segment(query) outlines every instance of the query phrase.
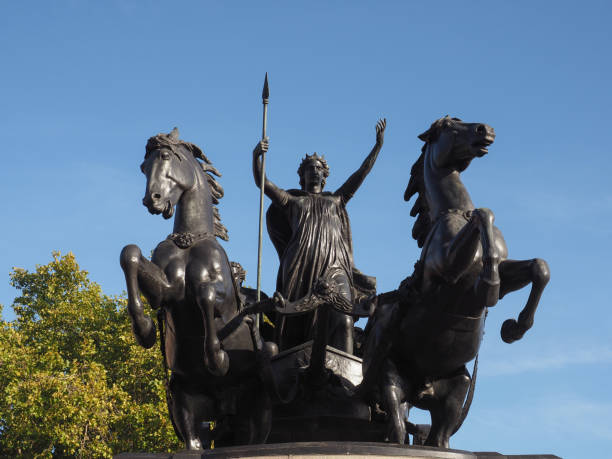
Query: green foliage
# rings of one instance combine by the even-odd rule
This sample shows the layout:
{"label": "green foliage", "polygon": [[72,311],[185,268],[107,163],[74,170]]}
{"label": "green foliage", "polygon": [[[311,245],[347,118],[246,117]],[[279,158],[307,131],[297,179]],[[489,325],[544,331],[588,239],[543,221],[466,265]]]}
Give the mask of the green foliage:
{"label": "green foliage", "polygon": [[72,253],[64,256],[54,252],[51,263],[36,268],[34,273],[16,267],[11,275],[11,284],[22,292],[12,305],[17,318],[12,322],[5,322],[0,314],[0,456],[53,457],[108,457],[123,451],[170,451],[180,447],[169,420],[166,407],[163,368],[159,351],[143,349],[136,344],[132,335],[124,298],[105,296],[98,285],[88,279],[87,273],[79,268]]}

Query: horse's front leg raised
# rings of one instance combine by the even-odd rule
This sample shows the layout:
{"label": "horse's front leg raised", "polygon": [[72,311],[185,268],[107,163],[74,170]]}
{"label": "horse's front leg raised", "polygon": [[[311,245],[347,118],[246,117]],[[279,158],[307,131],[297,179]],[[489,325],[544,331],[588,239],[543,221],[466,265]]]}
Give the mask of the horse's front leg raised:
{"label": "horse's front leg raised", "polygon": [[484,208],[480,208],[473,211],[478,218],[480,225],[480,241],[483,249],[482,258],[483,268],[478,278],[475,288],[477,297],[481,299],[485,306],[494,306],[499,299],[500,285],[499,265],[501,260],[501,255],[498,250],[495,239],[494,224],[494,215],[491,210]]}
{"label": "horse's front leg raised", "polygon": [[468,221],[455,236],[442,254],[443,258],[439,263],[444,268],[440,270],[445,280],[451,283],[457,282],[474,263],[478,249],[482,247],[483,252],[482,257],[483,268],[475,287],[475,293],[483,302],[487,306],[492,306],[496,304],[499,296],[500,280],[498,270],[500,258],[495,242],[494,223],[494,215],[491,210],[483,208],[473,210]]}
{"label": "horse's front leg raised", "polygon": [[219,295],[218,283],[212,282],[206,282],[199,285],[197,290],[196,301],[202,313],[204,322],[206,336],[205,339],[204,362],[208,370],[215,376],[224,376],[229,371],[229,358],[227,354],[221,347],[220,339],[218,339],[215,321],[215,304]]}
{"label": "horse's front leg raised", "polygon": [[500,298],[510,292],[518,290],[524,287],[530,283],[532,284],[530,295],[525,306],[519,315],[518,320],[513,319],[509,319],[504,322],[501,329],[501,337],[506,343],[511,343],[522,338],[525,332],[532,327],[536,310],[543,291],[550,278],[550,273],[548,265],[544,260],[538,258],[529,260],[506,260],[500,263],[499,269],[501,278],[501,283]]}
{"label": "horse's front leg raised", "polygon": [[163,271],[156,265],[142,256],[141,250],[135,245],[127,245],[122,251],[120,257],[120,263],[126,279],[128,298],[127,310],[131,320],[133,332],[138,343],[145,348],[150,348],[155,344],[156,332],[154,322],[144,311],[140,296],[141,292],[149,299],[152,307],[157,308],[161,305],[164,295],[171,287]]}

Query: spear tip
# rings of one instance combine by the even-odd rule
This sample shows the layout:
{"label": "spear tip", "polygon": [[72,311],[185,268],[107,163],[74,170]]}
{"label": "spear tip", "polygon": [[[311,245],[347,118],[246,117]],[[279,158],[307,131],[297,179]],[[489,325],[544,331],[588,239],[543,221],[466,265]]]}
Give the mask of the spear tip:
{"label": "spear tip", "polygon": [[268,75],[266,71],[265,78],[262,94],[262,98],[265,102],[266,104],[269,97],[268,77]]}

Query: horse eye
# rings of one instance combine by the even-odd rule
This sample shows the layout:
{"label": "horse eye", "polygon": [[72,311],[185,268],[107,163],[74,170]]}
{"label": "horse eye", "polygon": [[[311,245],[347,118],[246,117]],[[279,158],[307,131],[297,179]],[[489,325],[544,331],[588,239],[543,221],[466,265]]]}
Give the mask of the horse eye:
{"label": "horse eye", "polygon": [[172,157],[171,156],[168,152],[162,152],[161,155],[160,155],[163,160],[168,160]]}

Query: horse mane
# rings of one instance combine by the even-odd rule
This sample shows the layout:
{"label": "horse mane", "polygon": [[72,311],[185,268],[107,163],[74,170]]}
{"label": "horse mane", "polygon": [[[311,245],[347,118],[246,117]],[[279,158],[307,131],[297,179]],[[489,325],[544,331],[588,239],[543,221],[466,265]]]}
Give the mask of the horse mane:
{"label": "horse mane", "polygon": [[[219,204],[219,200],[224,196],[224,190],[214,176],[221,177],[221,173],[212,165],[212,163],[196,145],[185,142],[188,149],[192,150],[193,156],[202,168],[209,185],[211,194],[211,198],[213,205],[213,212],[215,236],[227,241],[229,240],[228,229],[223,225],[217,205]],[[200,163],[197,159],[203,160]]]}
{"label": "horse mane", "polygon": [[417,242],[419,248],[422,248],[433,224],[429,213],[430,209],[426,196],[426,190],[424,176],[424,167],[425,153],[427,148],[432,142],[436,141],[442,129],[446,128],[452,121],[462,121],[457,118],[450,118],[448,115],[433,122],[428,130],[419,135],[418,138],[425,142],[421,150],[421,154],[412,166],[410,179],[404,195],[404,200],[409,201],[416,193],[418,196],[410,212],[410,216],[417,217],[412,229],[412,236]]}
{"label": "horse mane", "polygon": [[214,228],[215,236],[227,241],[229,240],[228,231],[221,221],[221,218],[217,206],[220,200],[224,195],[224,190],[214,176],[221,177],[221,173],[212,165],[212,163],[197,145],[179,139],[178,129],[175,127],[171,133],[167,134],[161,133],[149,139],[146,146],[146,153],[145,158],[150,152],[163,146],[175,152],[177,147],[183,147],[191,153],[196,162],[202,169],[209,185],[213,209]]}
{"label": "horse mane", "polygon": [[419,248],[422,248],[429,232],[430,232],[432,224],[429,214],[429,206],[425,194],[424,169],[424,159],[427,142],[422,148],[422,152],[412,167],[410,179],[404,195],[404,200],[409,201],[416,193],[418,196],[410,212],[410,216],[417,217],[412,229],[412,236],[417,242]]}

